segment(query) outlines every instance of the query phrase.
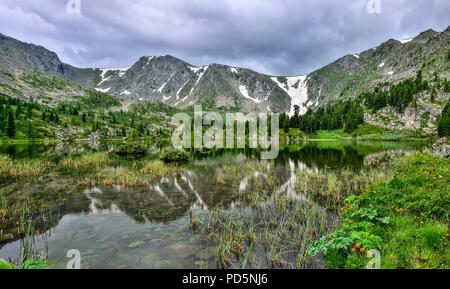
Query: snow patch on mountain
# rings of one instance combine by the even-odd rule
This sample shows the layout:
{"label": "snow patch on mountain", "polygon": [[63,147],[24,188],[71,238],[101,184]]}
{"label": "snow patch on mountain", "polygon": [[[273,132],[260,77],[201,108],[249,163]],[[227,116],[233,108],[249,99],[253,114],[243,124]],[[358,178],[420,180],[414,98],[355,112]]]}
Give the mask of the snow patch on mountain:
{"label": "snow patch on mountain", "polygon": [[168,82],[172,79],[175,74],[174,72],[169,78],[157,91],[161,93],[162,93],[162,91]]}
{"label": "snow patch on mountain", "polygon": [[[290,116],[293,116],[295,112],[294,107],[297,104],[300,108],[300,114],[302,115],[307,112],[308,91],[307,90],[307,79],[308,75],[304,75],[302,76],[286,77],[287,81],[287,88],[285,84],[278,82],[277,76],[270,78],[291,97],[291,109],[289,113]],[[306,108],[305,106],[306,103]]]}
{"label": "snow patch on mountain", "polygon": [[177,100],[179,99],[179,95],[184,87],[185,87],[190,80],[187,80],[181,87],[177,92],[176,94],[176,98]]}
{"label": "snow patch on mountain", "polygon": [[256,103],[258,103],[262,102],[262,101],[256,98],[251,97],[248,92],[247,87],[243,85],[241,85],[240,84],[239,89],[242,95],[246,98],[251,100]]}
{"label": "snow patch on mountain", "polygon": [[111,87],[104,89],[99,88],[95,88],[95,90],[101,92],[106,93],[110,91]]}
{"label": "snow patch on mountain", "polygon": [[145,66],[148,66],[152,59],[153,61],[154,57],[155,56],[149,56],[147,60],[147,62]]}
{"label": "snow patch on mountain", "polygon": [[206,71],[208,70],[209,66],[204,66],[206,67],[199,68],[203,70],[197,80],[195,84],[191,90],[189,94],[190,95],[191,95],[193,91],[202,78]]}
{"label": "snow patch on mountain", "polygon": [[405,44],[413,40],[415,38],[407,38],[409,39],[398,40],[403,44]]}
{"label": "snow patch on mountain", "polygon": [[195,67],[189,66],[189,68],[193,73],[197,74],[203,67]]}
{"label": "snow patch on mountain", "polygon": [[[200,81],[207,70],[208,70],[209,66],[206,66],[198,68],[193,67],[189,67],[193,72],[197,74],[197,72],[201,71],[200,75],[199,75],[197,80],[195,84],[191,89],[188,95],[176,103],[175,102],[175,106],[186,101],[190,97],[197,85]],[[181,88],[177,94],[177,98],[178,98],[178,94],[181,90]],[[185,86],[187,84],[186,82]]]}
{"label": "snow patch on mountain", "polygon": [[100,75],[101,79],[101,80],[97,85],[97,87],[101,86],[101,84],[102,84],[110,79],[112,75],[108,75],[110,76],[106,77],[106,74],[111,71],[116,72],[117,72],[118,76],[121,77],[127,72],[129,68],[106,68],[104,69],[100,69],[101,73]]}

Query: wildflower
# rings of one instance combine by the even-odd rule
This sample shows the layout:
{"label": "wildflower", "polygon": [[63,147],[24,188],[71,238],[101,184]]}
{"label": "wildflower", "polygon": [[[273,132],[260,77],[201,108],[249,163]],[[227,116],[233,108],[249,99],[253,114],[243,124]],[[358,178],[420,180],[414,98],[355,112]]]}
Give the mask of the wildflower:
{"label": "wildflower", "polygon": [[366,250],[364,248],[360,248],[360,252],[364,252]]}
{"label": "wildflower", "polygon": [[390,259],[393,259],[395,257],[392,255],[390,255]]}
{"label": "wildflower", "polygon": [[356,252],[356,248],[352,248],[351,250],[352,252]]}
{"label": "wildflower", "polygon": [[350,224],[352,224],[352,221],[350,220],[347,222]]}
{"label": "wildflower", "polygon": [[355,246],[356,248],[360,248],[362,246],[358,243],[356,243]]}
{"label": "wildflower", "polygon": [[378,192],[374,191],[373,190],[373,194],[376,194]]}
{"label": "wildflower", "polygon": [[424,222],[422,221],[420,221],[420,224],[424,224]]}
{"label": "wildflower", "polygon": [[447,238],[445,236],[441,238],[445,240]]}
{"label": "wildflower", "polygon": [[438,225],[438,229],[442,228],[440,227],[442,226]]}

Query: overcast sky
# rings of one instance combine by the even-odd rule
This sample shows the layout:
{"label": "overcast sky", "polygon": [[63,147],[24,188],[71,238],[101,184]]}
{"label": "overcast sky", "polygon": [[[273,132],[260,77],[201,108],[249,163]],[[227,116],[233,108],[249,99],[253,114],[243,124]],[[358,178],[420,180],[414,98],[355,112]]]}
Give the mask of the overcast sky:
{"label": "overcast sky", "polygon": [[81,14],[69,14],[66,8],[68,0],[0,0],[0,33],[25,41],[41,45],[57,53],[62,61],[80,67],[129,67],[142,56],[170,54],[197,66],[218,63],[250,68],[260,72],[275,75],[293,75],[306,74],[327,64],[346,54],[357,53],[380,44],[390,38],[401,39],[412,37],[427,29],[442,31],[450,25],[450,0],[380,0],[381,13],[369,14],[366,8],[367,0],[81,0]]}

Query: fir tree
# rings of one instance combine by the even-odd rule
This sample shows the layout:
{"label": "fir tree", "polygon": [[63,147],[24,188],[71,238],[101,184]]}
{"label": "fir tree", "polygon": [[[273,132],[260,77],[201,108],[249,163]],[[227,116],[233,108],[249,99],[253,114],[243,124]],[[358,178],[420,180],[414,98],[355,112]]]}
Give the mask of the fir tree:
{"label": "fir tree", "polygon": [[7,136],[10,138],[14,138],[16,134],[16,126],[15,121],[14,114],[11,108],[8,113],[8,121],[7,132]]}
{"label": "fir tree", "polygon": [[450,101],[444,108],[441,117],[439,118],[438,125],[438,135],[441,137],[446,136],[450,136]]}

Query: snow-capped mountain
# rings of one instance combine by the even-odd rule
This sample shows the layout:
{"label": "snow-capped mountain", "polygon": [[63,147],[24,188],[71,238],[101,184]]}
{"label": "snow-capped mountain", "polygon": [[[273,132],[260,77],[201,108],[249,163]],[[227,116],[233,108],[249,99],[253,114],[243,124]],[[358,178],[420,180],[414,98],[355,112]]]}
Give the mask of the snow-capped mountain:
{"label": "snow-capped mountain", "polygon": [[420,68],[424,71],[424,77],[431,78],[436,71],[442,77],[450,77],[448,56],[450,44],[450,27],[440,33],[429,29],[413,38],[401,40],[390,39],[378,46],[359,53],[349,54],[324,67],[303,76],[269,76],[247,69],[218,64],[197,67],[172,56],[167,55],[142,57],[130,68],[92,69],[81,69],[61,62],[56,54],[42,47],[22,42],[0,34],[0,52],[31,67],[49,74],[65,78],[85,87],[108,93],[113,93],[135,101],[161,102],[181,108],[186,108],[196,104],[202,104],[206,109],[239,110],[245,112],[284,112],[294,115],[294,106],[299,106],[300,113],[304,115],[309,107],[323,106],[335,100],[354,97],[382,82],[396,82],[415,75]]}

